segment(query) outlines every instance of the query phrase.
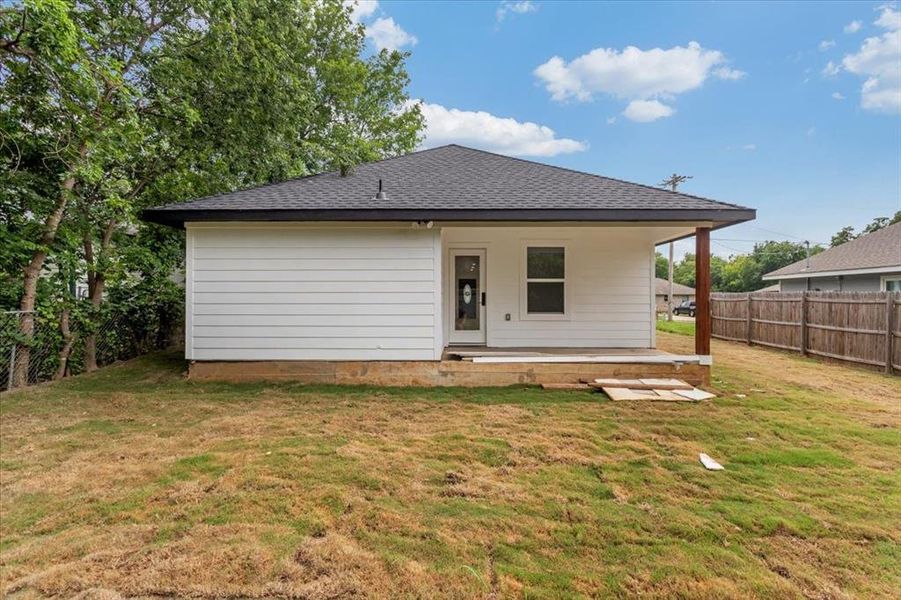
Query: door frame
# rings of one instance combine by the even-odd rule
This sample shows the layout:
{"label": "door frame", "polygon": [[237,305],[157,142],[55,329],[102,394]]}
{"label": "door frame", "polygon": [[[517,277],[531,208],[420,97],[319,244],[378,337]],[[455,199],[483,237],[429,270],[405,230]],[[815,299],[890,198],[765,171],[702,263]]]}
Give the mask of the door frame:
{"label": "door frame", "polygon": [[478,255],[480,259],[480,266],[479,283],[482,294],[487,294],[487,247],[459,246],[447,248],[447,274],[444,293],[446,333],[447,345],[487,345],[487,305],[481,303],[481,298],[476,299],[479,304],[479,315],[480,329],[476,331],[457,332],[454,328],[456,305],[456,289],[455,256],[465,256]]}

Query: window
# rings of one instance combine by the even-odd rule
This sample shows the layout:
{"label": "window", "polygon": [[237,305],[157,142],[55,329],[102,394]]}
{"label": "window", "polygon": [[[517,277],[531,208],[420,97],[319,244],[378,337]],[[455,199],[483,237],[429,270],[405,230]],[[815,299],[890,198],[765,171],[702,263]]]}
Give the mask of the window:
{"label": "window", "polygon": [[527,316],[539,317],[560,318],[566,314],[566,283],[565,272],[566,251],[564,246],[527,246],[525,261],[525,312]]}
{"label": "window", "polygon": [[882,279],[882,291],[895,292],[901,291],[901,276],[883,276]]}

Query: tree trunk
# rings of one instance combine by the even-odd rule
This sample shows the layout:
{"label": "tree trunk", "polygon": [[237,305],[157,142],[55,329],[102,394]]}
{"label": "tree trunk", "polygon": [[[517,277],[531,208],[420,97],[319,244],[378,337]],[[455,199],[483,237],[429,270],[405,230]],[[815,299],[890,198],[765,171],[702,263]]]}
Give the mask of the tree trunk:
{"label": "tree trunk", "polygon": [[[21,387],[27,385],[31,354],[31,343],[34,332],[34,312],[38,284],[42,268],[48,254],[49,247],[53,242],[64,214],[69,197],[76,184],[75,174],[71,174],[63,181],[56,205],[45,221],[44,230],[38,248],[33,252],[31,260],[24,270],[23,293],[20,304],[19,333],[23,341],[18,344],[13,377],[13,387]],[[83,146],[80,155],[85,156],[86,146]]]}
{"label": "tree trunk", "polygon": [[[84,350],[85,366],[86,372],[91,372],[97,370],[98,366],[96,352],[97,332],[92,329],[90,333],[85,338]],[[105,280],[103,274],[96,274],[94,278],[94,282],[90,289],[90,301],[94,310],[94,316],[91,320],[96,320],[96,316],[99,308],[102,302],[103,291],[105,286]],[[93,325],[99,325],[97,322]]]}
{"label": "tree trunk", "polygon": [[59,366],[53,380],[61,379],[65,376],[70,355],[75,342],[76,336],[72,334],[69,325],[70,309],[64,308],[60,316],[60,330],[63,337],[64,344],[59,354]]}
{"label": "tree trunk", "polygon": [[[93,244],[90,234],[84,238],[85,257],[88,267],[89,299],[93,308],[94,315],[92,320],[96,319],[97,314],[102,303],[105,284],[105,274],[103,270],[104,260],[109,248],[116,225],[116,219],[111,219],[101,235],[101,244],[99,256],[95,259],[93,251]],[[85,338],[84,348],[85,352],[85,368],[88,373],[98,369],[96,351],[97,335],[93,328]]]}

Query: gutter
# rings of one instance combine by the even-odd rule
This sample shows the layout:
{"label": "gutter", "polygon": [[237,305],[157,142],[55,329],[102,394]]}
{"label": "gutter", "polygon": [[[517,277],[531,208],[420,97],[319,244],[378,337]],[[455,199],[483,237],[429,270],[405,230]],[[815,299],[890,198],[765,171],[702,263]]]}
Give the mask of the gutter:
{"label": "gutter", "polygon": [[236,221],[271,222],[288,221],[371,221],[491,221],[502,222],[587,221],[591,222],[632,221],[636,222],[653,221],[683,222],[710,221],[719,223],[714,229],[755,219],[757,210],[751,209],[510,209],[272,209],[197,209],[159,208],[143,210],[140,215],[141,220],[174,227],[184,227],[184,223],[211,221],[221,222]]}

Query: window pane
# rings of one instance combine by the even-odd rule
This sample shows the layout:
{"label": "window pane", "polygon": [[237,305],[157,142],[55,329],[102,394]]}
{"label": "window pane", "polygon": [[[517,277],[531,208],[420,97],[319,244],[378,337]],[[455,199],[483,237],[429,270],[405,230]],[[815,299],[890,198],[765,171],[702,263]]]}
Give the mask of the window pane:
{"label": "window pane", "polygon": [[527,285],[527,313],[547,313],[564,314],[564,282],[529,282]]}
{"label": "window pane", "polygon": [[564,248],[560,247],[529,247],[527,250],[527,278],[532,279],[563,279],[565,276],[565,267]]}
{"label": "window pane", "polygon": [[886,280],[886,291],[892,292],[893,291],[901,291],[901,279],[897,279],[895,280]]}

